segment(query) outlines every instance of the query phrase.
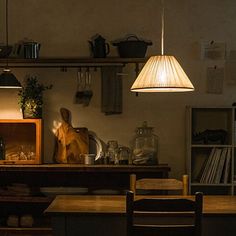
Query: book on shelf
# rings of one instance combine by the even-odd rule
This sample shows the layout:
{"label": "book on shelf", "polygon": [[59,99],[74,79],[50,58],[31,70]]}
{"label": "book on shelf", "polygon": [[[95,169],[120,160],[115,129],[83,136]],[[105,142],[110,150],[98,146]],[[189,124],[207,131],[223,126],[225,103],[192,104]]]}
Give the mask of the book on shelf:
{"label": "book on shelf", "polygon": [[208,158],[205,158],[201,166],[200,171],[199,170],[196,178],[196,181],[200,183],[201,183],[204,177],[205,173],[205,169],[208,162]]}
{"label": "book on shelf", "polygon": [[228,151],[230,152],[231,151],[227,149],[229,148],[223,148],[220,156],[219,162],[217,168],[216,175],[215,173],[214,183],[217,184],[221,183],[221,182],[223,171],[224,166]]}
{"label": "book on shelf", "polygon": [[217,148],[215,152],[213,157],[214,157],[212,161],[210,166],[210,170],[207,177],[209,177],[206,179],[206,183],[214,183],[214,178],[217,171],[217,169],[220,158],[222,150],[218,148]]}
{"label": "book on shelf", "polygon": [[229,177],[230,169],[231,150],[232,149],[224,147],[226,148],[212,148],[211,152],[209,156],[204,163],[199,174],[199,183],[212,184],[227,183]]}
{"label": "book on shelf", "polygon": [[232,149],[228,148],[227,154],[224,166],[223,172],[222,181],[224,184],[228,183],[230,171],[231,161],[231,150]]}
{"label": "book on shelf", "polygon": [[214,154],[216,150],[216,148],[213,148],[211,151],[211,152],[208,158],[207,157],[207,161],[204,163],[203,167],[204,171],[203,169],[202,173],[200,180],[200,183],[205,183],[206,181],[206,180],[210,167]]}

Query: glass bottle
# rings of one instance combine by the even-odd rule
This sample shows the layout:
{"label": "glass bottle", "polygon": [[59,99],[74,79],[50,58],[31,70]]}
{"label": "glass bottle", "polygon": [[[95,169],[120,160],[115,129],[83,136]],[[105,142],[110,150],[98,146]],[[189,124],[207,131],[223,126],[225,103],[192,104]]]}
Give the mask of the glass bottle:
{"label": "glass bottle", "polygon": [[157,155],[158,147],[158,138],[153,132],[153,127],[148,127],[147,123],[148,122],[144,121],[142,126],[137,128],[136,130],[136,134],[133,140],[132,141],[132,160],[133,164],[140,165],[154,165],[158,164],[158,159]]}
{"label": "glass bottle", "polygon": [[0,138],[0,160],[5,160],[5,143],[3,138],[1,136]]}
{"label": "glass bottle", "polygon": [[114,140],[110,140],[109,142],[108,140],[107,149],[107,154],[109,157],[109,164],[119,164],[118,153],[118,142]]}
{"label": "glass bottle", "polygon": [[118,150],[118,154],[119,164],[122,165],[128,165],[130,162],[130,149],[128,147],[124,146],[120,146]]}

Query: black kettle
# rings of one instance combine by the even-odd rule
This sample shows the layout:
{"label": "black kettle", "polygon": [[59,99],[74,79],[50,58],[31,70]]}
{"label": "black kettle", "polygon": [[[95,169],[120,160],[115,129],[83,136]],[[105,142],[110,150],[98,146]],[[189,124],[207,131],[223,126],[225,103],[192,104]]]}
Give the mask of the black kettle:
{"label": "black kettle", "polygon": [[109,44],[105,42],[105,39],[100,35],[95,35],[95,38],[94,36],[93,41],[89,41],[90,46],[93,57],[98,58],[104,58],[108,55],[110,51]]}

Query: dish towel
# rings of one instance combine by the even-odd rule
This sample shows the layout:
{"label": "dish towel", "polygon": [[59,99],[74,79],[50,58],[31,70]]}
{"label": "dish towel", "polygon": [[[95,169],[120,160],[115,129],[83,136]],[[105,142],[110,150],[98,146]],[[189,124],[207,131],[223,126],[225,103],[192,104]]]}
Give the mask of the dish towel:
{"label": "dish towel", "polygon": [[101,95],[102,93],[101,100],[102,98],[101,105],[101,111],[107,115],[120,114],[122,113],[122,105],[123,101],[122,96],[122,76],[118,74],[123,72],[122,71],[122,66],[104,66],[106,67],[101,67]]}

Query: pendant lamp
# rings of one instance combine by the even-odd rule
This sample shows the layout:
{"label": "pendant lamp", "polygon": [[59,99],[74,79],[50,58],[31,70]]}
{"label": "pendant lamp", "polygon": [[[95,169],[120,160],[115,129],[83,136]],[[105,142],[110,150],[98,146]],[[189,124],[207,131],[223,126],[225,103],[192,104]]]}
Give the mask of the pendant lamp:
{"label": "pendant lamp", "polygon": [[161,40],[161,55],[151,56],[147,62],[142,69],[132,86],[131,89],[132,92],[180,92],[193,91],[194,89],[193,85],[184,71],[174,56],[164,55],[164,0],[162,0],[162,17]]}
{"label": "pendant lamp", "polygon": [[[0,74],[0,88],[21,88],[21,84],[20,83],[14,75],[10,70],[8,66],[8,57],[6,60],[6,66],[3,70],[3,73]],[[6,0],[6,44],[7,48],[9,46],[8,43],[8,0]]]}

